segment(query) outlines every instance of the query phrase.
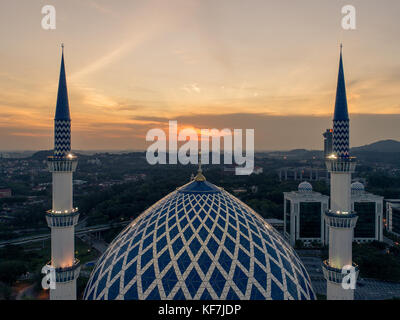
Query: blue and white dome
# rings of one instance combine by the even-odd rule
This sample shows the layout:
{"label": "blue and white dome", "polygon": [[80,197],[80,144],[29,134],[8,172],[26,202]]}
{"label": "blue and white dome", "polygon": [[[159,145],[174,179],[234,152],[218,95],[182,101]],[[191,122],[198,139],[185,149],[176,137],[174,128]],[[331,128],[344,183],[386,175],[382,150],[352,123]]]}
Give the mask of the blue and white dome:
{"label": "blue and white dome", "polygon": [[119,234],[99,260],[91,275],[83,297],[88,300],[124,300],[147,299],[151,300],[166,299],[184,300],[195,299],[239,299],[272,300],[295,299],[315,299],[310,279],[302,263],[295,252],[283,238],[252,209],[227,192],[206,181],[196,179],[166,196],[149,208]]}
{"label": "blue and white dome", "polygon": [[312,192],[313,190],[312,186],[309,182],[305,181],[303,182],[301,182],[298,186],[298,191],[301,192]]}
{"label": "blue and white dome", "polygon": [[351,191],[356,192],[361,192],[365,190],[365,189],[364,185],[360,182],[356,181],[358,182],[353,182],[351,185]]}

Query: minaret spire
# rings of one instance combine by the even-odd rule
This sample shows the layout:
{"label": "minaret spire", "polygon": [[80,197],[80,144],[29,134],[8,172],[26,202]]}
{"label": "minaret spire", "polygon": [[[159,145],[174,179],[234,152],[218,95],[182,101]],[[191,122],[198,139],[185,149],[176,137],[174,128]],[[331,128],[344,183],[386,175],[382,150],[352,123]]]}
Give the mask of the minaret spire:
{"label": "minaret spire", "polygon": [[65,68],[64,55],[64,44],[61,45],[62,50],[62,54],[60,72],[59,79],[58,92],[56,110],[55,119],[60,120],[70,119],[69,105],[67,85],[66,78]]}
{"label": "minaret spire", "polygon": [[345,83],[344,74],[342,52],[342,43],[340,46],[340,55],[338,76],[337,85],[335,107],[333,122],[333,150],[339,158],[349,158],[349,121],[347,100]]}
{"label": "minaret spire", "polygon": [[69,105],[68,92],[67,87],[65,67],[64,58],[64,44],[61,45],[62,50],[62,54],[60,72],[58,90],[56,109],[55,118],[55,129],[54,152],[54,156],[59,157],[64,157],[70,153],[71,149],[70,133],[71,129],[70,122],[71,124]]}

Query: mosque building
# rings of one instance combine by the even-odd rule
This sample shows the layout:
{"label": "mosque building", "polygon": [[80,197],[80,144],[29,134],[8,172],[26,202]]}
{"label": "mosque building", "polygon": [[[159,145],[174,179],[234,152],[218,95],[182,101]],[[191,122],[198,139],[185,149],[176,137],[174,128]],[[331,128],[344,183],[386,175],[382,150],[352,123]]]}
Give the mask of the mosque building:
{"label": "mosque building", "polygon": [[[88,300],[185,299],[248,300],[312,300],[316,299],[308,273],[295,251],[260,215],[231,194],[207,181],[202,172],[200,162],[198,174],[189,182],[166,196],[145,211],[118,235],[98,261],[91,275],[84,293],[84,299]],[[77,165],[77,158],[71,154],[71,128],[63,52],[62,57],[55,121],[55,138],[54,155],[48,159],[49,168],[53,175],[53,209],[47,212],[46,218],[51,231],[52,256],[49,265],[56,273],[56,289],[50,289],[50,299],[55,300],[76,300],[76,282],[80,269],[79,261],[74,257],[74,228],[78,221],[79,213],[72,203],[72,175]]]}
{"label": "mosque building", "polygon": [[[198,174],[187,183],[169,194],[154,204],[128,225],[112,242],[97,262],[87,284],[84,294],[85,300],[172,300],[207,300],[312,300],[316,298],[309,276],[302,262],[290,244],[258,214],[244,203],[223,189],[207,181],[199,164]],[[378,221],[382,220],[382,198],[366,193],[361,183],[351,184],[351,175],[355,170],[356,162],[349,154],[349,121],[341,51],[333,128],[333,152],[325,159],[331,181],[330,209],[328,209],[328,197],[312,191],[311,183],[305,182],[300,184],[297,192],[285,193],[285,233],[289,235],[291,244],[298,239],[312,240],[329,238],[329,259],[323,262],[323,272],[327,282],[327,299],[353,299],[355,291],[342,288],[342,268],[349,265],[359,269],[352,263],[352,242],[358,216],[355,211],[368,212],[357,233],[367,238],[373,234],[364,227],[373,216],[378,227],[375,236],[382,237]],[[50,298],[54,300],[76,299],[76,282],[80,269],[79,261],[74,257],[74,228],[78,221],[79,211],[73,207],[72,192],[72,175],[77,165],[77,158],[71,154],[71,125],[63,52],[61,67],[55,121],[55,136],[54,155],[48,158],[48,167],[53,176],[53,208],[46,213],[46,218],[51,231],[51,261],[48,265],[56,271],[56,289],[50,289]]]}
{"label": "mosque building", "polygon": [[202,300],[212,299],[219,300],[314,300],[315,296],[307,271],[292,247],[259,215],[249,207],[231,194],[207,181],[202,173],[200,165],[199,172],[194,179],[163,198],[144,212],[116,237],[107,250],[98,261],[91,275],[83,297],[88,300],[115,300],[149,299]]}

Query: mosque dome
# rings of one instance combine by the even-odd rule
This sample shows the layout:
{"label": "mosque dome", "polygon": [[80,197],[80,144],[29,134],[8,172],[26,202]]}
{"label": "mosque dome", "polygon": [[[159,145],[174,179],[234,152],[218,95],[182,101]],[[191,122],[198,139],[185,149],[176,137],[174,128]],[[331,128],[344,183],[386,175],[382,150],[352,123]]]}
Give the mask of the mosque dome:
{"label": "mosque dome", "polygon": [[298,191],[301,192],[311,192],[313,190],[312,186],[309,182],[305,181],[303,182],[301,182],[298,186]]}
{"label": "mosque dome", "polygon": [[84,293],[84,300],[129,300],[144,299],[151,300],[166,299],[185,300],[198,299],[259,300],[270,299],[274,300],[295,299],[314,300],[315,296],[309,276],[298,256],[291,246],[259,215],[249,207],[231,194],[207,181],[200,173],[194,180],[172,192],[145,211],[118,235],[98,261],[91,275]]}
{"label": "mosque dome", "polygon": [[351,191],[356,192],[364,191],[365,189],[364,185],[360,182],[356,181],[358,182],[353,182],[351,185]]}

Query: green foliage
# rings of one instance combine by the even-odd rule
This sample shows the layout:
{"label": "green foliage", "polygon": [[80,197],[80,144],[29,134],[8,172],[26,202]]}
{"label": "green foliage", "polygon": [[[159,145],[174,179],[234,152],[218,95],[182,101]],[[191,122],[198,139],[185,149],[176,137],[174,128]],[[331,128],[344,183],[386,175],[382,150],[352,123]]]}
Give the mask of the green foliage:
{"label": "green foliage", "polygon": [[14,283],[17,279],[20,276],[28,271],[27,267],[24,261],[8,260],[9,261],[4,261],[0,262],[0,281],[10,285]]}
{"label": "green foliage", "polygon": [[302,240],[296,240],[295,243],[295,248],[298,249],[302,249],[304,248],[304,244]]}
{"label": "green foliage", "polygon": [[372,243],[361,244],[353,243],[353,261],[358,264],[360,268],[360,273],[361,277],[372,278],[389,281],[400,281],[400,258],[392,253],[388,250],[386,250],[387,245],[373,241]]}
{"label": "green foliage", "polygon": [[0,282],[0,300],[10,300],[12,291],[11,287],[5,283]]}

